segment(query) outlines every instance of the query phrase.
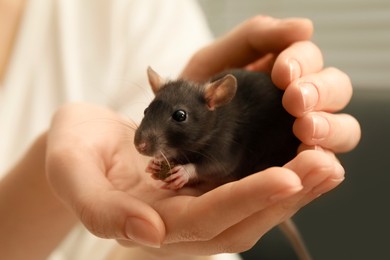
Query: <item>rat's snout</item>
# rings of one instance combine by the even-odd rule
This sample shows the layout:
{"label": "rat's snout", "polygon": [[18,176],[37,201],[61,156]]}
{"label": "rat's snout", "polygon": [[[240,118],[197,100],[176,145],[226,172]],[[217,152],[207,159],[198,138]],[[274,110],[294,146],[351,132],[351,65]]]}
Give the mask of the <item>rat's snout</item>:
{"label": "rat's snout", "polygon": [[156,135],[152,133],[149,131],[137,131],[140,129],[137,129],[134,140],[134,144],[138,152],[144,155],[149,156],[154,156],[158,147],[158,143]]}
{"label": "rat's snout", "polygon": [[150,143],[150,141],[148,142],[144,135],[139,133],[136,133],[134,140],[134,145],[138,152],[144,155],[148,155],[150,152],[150,145],[147,143]]}
{"label": "rat's snout", "polygon": [[147,150],[147,146],[146,142],[143,142],[141,143],[137,145],[136,144],[136,149],[141,153],[143,154]]}
{"label": "rat's snout", "polygon": [[139,142],[135,142],[135,146],[138,152],[144,155],[151,156],[152,156],[154,152],[152,151],[154,150],[152,146],[149,144],[151,143],[144,140],[143,140]]}

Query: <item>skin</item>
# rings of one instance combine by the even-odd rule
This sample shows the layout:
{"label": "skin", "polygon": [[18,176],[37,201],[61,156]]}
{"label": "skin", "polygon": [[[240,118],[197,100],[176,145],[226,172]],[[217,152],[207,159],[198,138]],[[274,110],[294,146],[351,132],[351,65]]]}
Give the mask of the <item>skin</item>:
{"label": "skin", "polygon": [[0,81],[2,81],[5,77],[6,70],[13,47],[17,32],[17,29],[19,25],[20,19],[22,15],[25,3],[25,0],[0,0],[0,54]]}
{"label": "skin", "polygon": [[77,220],[72,212],[66,209],[62,203],[54,196],[47,182],[45,174],[45,163],[46,133],[38,138],[31,147],[21,159],[8,173],[0,182],[0,250],[3,259],[44,259],[48,254],[50,249],[56,246],[67,233]]}
{"label": "skin", "polygon": [[[0,241],[7,241],[7,247],[0,243],[0,251],[9,259],[43,259],[78,219],[94,234],[101,237],[117,239],[120,244],[127,246],[142,245],[141,251],[151,259],[158,257],[167,258],[183,253],[200,255],[224,252],[239,252],[249,249],[268,230],[290,217],[299,209],[319,196],[338,186],[344,180],[344,170],[335,157],[335,152],[344,152],[353,149],[360,139],[360,126],[352,116],[333,114],[349,103],[352,90],[351,82],[344,73],[334,68],[324,69],[321,53],[315,45],[308,41],[312,33],[311,21],[303,19],[276,20],[269,17],[259,16],[245,22],[230,33],[196,53],[183,71],[182,77],[197,80],[202,80],[227,67],[246,67],[250,69],[272,71],[272,77],[279,88],[286,89],[283,102],[288,112],[297,116],[294,132],[304,143],[299,154],[283,167],[270,168],[236,182],[226,184],[201,196],[199,191],[185,188],[177,192],[159,189],[157,182],[144,172],[148,160],[140,155],[132,145],[133,135],[125,119],[108,109],[87,104],[71,104],[63,106],[54,116],[51,128],[27,151],[26,155],[9,173],[8,177],[0,182],[0,198],[17,196],[20,200],[12,204],[0,199],[0,210],[10,214],[0,214],[0,230],[8,230],[0,234]],[[316,91],[303,91],[299,83],[310,81]],[[25,201],[45,202],[31,211]],[[40,185],[29,185],[22,181],[28,175]],[[48,239],[41,242],[33,238],[37,233],[47,235]],[[21,245],[31,245],[31,250],[19,250]],[[65,206],[61,205],[50,190],[52,189]],[[327,120],[313,120],[314,116],[320,116]],[[32,227],[32,235],[28,232],[23,227]],[[35,224],[42,228],[39,232],[33,229]],[[302,55],[302,49],[312,55]],[[30,164],[38,160],[40,165]],[[49,184],[44,177],[46,173]]]}

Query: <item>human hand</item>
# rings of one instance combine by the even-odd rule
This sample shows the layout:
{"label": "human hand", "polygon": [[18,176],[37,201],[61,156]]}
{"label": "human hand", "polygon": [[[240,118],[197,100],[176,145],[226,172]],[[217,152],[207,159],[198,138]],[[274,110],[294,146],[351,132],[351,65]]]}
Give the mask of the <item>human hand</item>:
{"label": "human hand", "polygon": [[283,98],[283,105],[288,112],[297,118],[293,128],[295,134],[303,143],[300,149],[319,149],[337,153],[350,151],[356,146],[360,139],[361,132],[359,124],[355,118],[347,114],[333,114],[344,108],[349,102],[352,96],[352,86],[349,77],[343,72],[334,67],[323,68],[323,60],[320,50],[311,42],[306,41],[294,43],[279,55],[274,64],[272,72],[272,78],[276,85],[285,91]]}
{"label": "human hand", "polygon": [[323,148],[335,152],[345,152],[354,148],[360,140],[360,127],[357,121],[352,116],[344,114],[336,115],[330,113],[339,111],[349,103],[352,95],[352,86],[348,76],[336,68],[323,68],[323,58],[320,50],[309,40],[312,34],[313,28],[311,22],[306,19],[284,19],[280,20],[265,16],[258,16],[248,20],[224,36],[197,52],[182,73],[182,77],[189,79],[203,81],[225,69],[243,67],[252,70],[266,71],[271,73],[273,82],[280,88],[284,90],[283,105],[288,112],[297,118],[294,127],[294,133],[303,143],[303,147],[309,147],[319,149]]}
{"label": "human hand", "polygon": [[[54,189],[67,204],[71,206],[87,228],[96,235],[116,239],[125,245],[137,244],[161,247],[166,250],[177,253],[208,254],[224,252],[239,252],[250,248],[265,232],[291,216],[300,208],[320,195],[334,188],[343,180],[344,172],[337,160],[320,151],[304,151],[282,168],[271,168],[242,180],[224,185],[202,195],[198,190],[184,188],[177,192],[158,189],[157,182],[144,173],[147,162],[135,150],[132,144],[132,129],[119,126],[122,119],[112,112],[99,108],[83,105],[64,107],[56,116],[50,136],[48,155],[48,175]],[[338,111],[342,106],[336,102],[329,102],[330,93],[322,98],[320,102],[308,111],[304,109],[303,102],[294,103],[299,97],[299,91],[292,91],[298,79],[309,75],[314,78],[328,77],[338,70],[330,69],[330,74],[322,73],[322,57],[298,56],[301,70],[297,78],[291,77],[290,66],[283,57],[294,57],[298,53],[294,46],[307,45],[315,46],[308,42],[292,44],[296,41],[307,40],[311,34],[311,23],[306,20],[289,20],[280,26],[270,18],[259,17],[249,22],[269,22],[256,27],[257,37],[241,37],[252,32],[253,27],[245,24],[223,39],[200,51],[191,61],[182,74],[185,78],[203,80],[228,66],[235,67],[244,66],[250,69],[272,70],[273,78],[280,76],[284,81],[273,80],[280,87],[286,90],[283,103],[288,111],[301,119],[315,111],[321,114]],[[317,146],[321,145],[329,151],[345,151],[354,147],[359,139],[360,129],[354,118],[350,118],[350,129],[357,133],[347,141],[347,135],[321,139]],[[311,140],[309,128],[300,129],[296,122],[295,133],[302,140]],[[213,47],[223,46],[228,47],[232,43],[241,48],[230,49],[230,52],[217,52]],[[346,104],[350,100],[346,91],[350,87],[346,83],[340,92],[345,97],[341,103]],[[269,40],[257,46],[258,51],[253,44],[260,39],[259,34]],[[271,35],[278,36],[278,44],[274,45]],[[307,142],[311,148],[314,143]],[[318,67],[310,67],[312,63]],[[325,114],[332,117],[337,115]]]}
{"label": "human hand", "polygon": [[[199,51],[191,60],[183,72],[182,77],[189,79],[202,81],[222,70],[229,68],[243,67],[250,70],[266,71],[270,72],[274,83],[280,88],[284,90],[283,104],[287,111],[297,118],[294,125],[294,133],[302,142],[300,149],[301,153],[283,167],[296,173],[302,180],[303,190],[271,206],[265,206],[263,210],[255,214],[253,218],[258,214],[259,220],[255,227],[265,225],[269,227],[278,223],[272,220],[283,221],[321,194],[329,191],[338,186],[343,180],[344,171],[334,153],[351,151],[360,140],[360,126],[355,118],[347,114],[332,114],[344,108],[350,101],[352,94],[351,82],[346,74],[335,68],[323,68],[323,58],[320,50],[309,40],[312,33],[312,26],[309,20],[296,19],[276,20],[269,17],[260,16],[249,20],[212,44]],[[254,232],[254,236],[240,236],[245,239],[242,243],[249,243],[253,239],[261,237],[261,233]],[[311,165],[310,177],[305,175],[305,165]],[[321,183],[315,188],[311,189],[311,181]],[[327,168],[327,177],[323,172],[323,167]],[[327,166],[319,164],[325,161]],[[272,216],[268,220],[265,216]]]}
{"label": "human hand", "polygon": [[212,254],[224,252],[237,252],[249,249],[264,233],[294,213],[299,207],[337,185],[343,178],[343,169],[334,165],[332,160],[324,154],[317,151],[304,151],[284,168],[279,167],[271,168],[236,182],[226,184],[204,194],[198,190],[188,187],[175,191],[160,188],[160,183],[144,172],[149,160],[137,152],[132,143],[134,131],[128,122],[115,113],[107,109],[85,104],[71,104],[65,106],[56,113],[48,136],[47,157],[47,172],[49,183],[65,204],[69,206],[88,229],[97,236],[116,239],[123,245],[129,246],[136,245],[162,247],[156,252],[192,254]]}
{"label": "human hand", "polygon": [[233,68],[241,68],[245,67],[252,70],[259,70],[271,72],[275,60],[278,55],[292,44],[296,42],[309,40],[312,36],[313,28],[311,20],[298,18],[278,20],[267,16],[256,16],[244,22],[223,36],[217,39],[212,43],[199,50],[191,59],[183,71],[181,76],[186,79],[197,81],[203,81],[226,69]]}

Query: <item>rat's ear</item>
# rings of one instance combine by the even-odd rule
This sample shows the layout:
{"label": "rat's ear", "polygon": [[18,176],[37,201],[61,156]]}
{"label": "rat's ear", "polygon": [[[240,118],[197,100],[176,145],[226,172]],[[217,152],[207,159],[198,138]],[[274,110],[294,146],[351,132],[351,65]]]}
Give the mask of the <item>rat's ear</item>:
{"label": "rat's ear", "polygon": [[213,110],[217,107],[222,106],[228,104],[232,100],[235,95],[237,88],[237,80],[233,75],[229,74],[222,78],[212,82],[206,84],[205,91],[205,96],[209,110]]}
{"label": "rat's ear", "polygon": [[165,79],[164,79],[156,72],[149,66],[147,69],[147,73],[149,82],[153,92],[154,92],[155,95],[159,89],[165,84]]}

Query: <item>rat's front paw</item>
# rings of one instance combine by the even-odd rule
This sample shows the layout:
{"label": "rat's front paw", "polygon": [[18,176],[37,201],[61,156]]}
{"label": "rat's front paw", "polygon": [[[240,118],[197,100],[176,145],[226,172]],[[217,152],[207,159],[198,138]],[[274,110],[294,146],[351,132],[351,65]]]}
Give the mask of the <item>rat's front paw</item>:
{"label": "rat's front paw", "polygon": [[144,170],[149,173],[154,174],[159,171],[160,171],[161,167],[160,162],[156,161],[158,160],[152,159],[151,159],[148,164],[146,169]]}
{"label": "rat's front paw", "polygon": [[181,188],[189,182],[196,177],[196,173],[194,165],[190,164],[186,164],[188,165],[178,165],[171,169],[170,172],[172,174],[163,181],[167,183],[163,186],[163,188],[167,189],[176,190]]}
{"label": "rat's front paw", "polygon": [[174,165],[174,162],[160,161],[156,159],[151,159],[149,162],[147,167],[145,171],[149,173],[151,173],[152,178],[156,179],[157,180],[164,180],[172,174],[171,171],[171,170]]}

